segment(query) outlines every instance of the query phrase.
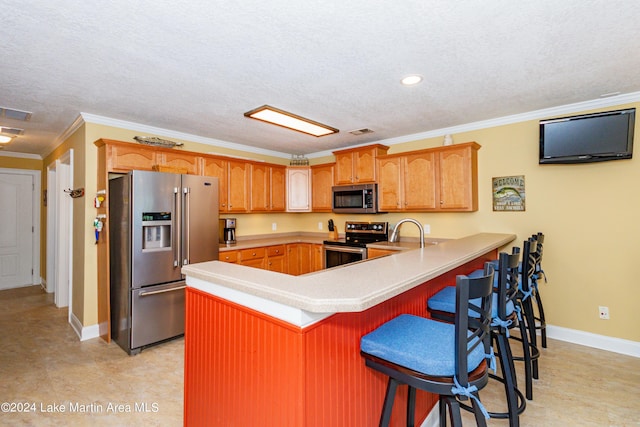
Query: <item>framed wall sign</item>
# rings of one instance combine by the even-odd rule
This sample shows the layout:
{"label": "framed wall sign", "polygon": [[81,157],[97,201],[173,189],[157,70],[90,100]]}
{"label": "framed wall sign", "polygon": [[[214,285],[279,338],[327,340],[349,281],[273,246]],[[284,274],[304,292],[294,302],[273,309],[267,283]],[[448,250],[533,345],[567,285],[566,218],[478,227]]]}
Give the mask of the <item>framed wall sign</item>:
{"label": "framed wall sign", "polygon": [[525,211],[525,179],[523,175],[519,176],[496,177],[492,178],[493,206],[493,211]]}

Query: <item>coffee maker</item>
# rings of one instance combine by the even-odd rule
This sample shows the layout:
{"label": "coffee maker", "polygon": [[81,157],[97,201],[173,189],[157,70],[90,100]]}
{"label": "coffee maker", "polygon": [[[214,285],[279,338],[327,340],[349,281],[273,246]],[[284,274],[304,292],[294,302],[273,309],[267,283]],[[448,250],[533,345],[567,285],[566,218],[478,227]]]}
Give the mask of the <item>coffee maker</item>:
{"label": "coffee maker", "polygon": [[236,225],[236,218],[220,218],[219,221],[219,232],[220,234],[219,239],[220,243],[229,244],[236,244],[236,237],[235,233]]}

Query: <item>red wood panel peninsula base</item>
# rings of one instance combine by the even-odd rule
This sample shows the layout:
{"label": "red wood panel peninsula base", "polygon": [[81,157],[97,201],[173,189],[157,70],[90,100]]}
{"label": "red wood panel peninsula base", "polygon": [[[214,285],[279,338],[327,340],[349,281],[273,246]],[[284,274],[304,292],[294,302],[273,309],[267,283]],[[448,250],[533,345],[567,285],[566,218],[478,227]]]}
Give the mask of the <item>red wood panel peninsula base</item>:
{"label": "red wood panel peninsula base", "polygon": [[[304,329],[193,288],[187,288],[186,298],[184,423],[188,426],[273,426],[312,427],[377,426],[386,388],[387,377],[366,367],[359,353],[359,338],[402,312],[426,316],[426,300],[445,286],[454,285],[456,274],[465,274],[482,267],[484,261],[497,258],[496,250],[491,252],[362,312],[337,313]],[[422,422],[437,402],[437,396],[418,391],[416,419]],[[392,426],[405,425],[406,387],[402,387],[396,400],[392,420]]]}

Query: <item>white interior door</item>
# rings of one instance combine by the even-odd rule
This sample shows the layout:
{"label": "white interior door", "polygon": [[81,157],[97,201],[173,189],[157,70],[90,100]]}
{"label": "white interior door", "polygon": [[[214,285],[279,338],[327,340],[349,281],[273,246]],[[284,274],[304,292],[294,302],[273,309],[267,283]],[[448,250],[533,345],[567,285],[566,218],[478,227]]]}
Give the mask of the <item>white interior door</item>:
{"label": "white interior door", "polygon": [[34,178],[32,175],[20,174],[0,173],[0,289],[6,289],[30,285],[34,284],[33,275],[33,211]]}

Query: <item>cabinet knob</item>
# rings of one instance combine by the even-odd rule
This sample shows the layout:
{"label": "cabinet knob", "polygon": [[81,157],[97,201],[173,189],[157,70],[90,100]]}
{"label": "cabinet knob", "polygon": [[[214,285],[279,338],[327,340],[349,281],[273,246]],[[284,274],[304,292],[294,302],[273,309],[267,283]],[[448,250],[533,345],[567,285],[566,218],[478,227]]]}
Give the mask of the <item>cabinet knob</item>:
{"label": "cabinet knob", "polygon": [[256,255],[255,251],[253,254],[252,252],[252,256],[256,256]]}

